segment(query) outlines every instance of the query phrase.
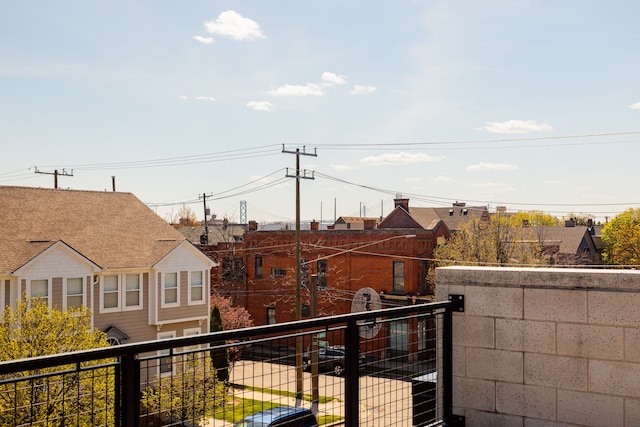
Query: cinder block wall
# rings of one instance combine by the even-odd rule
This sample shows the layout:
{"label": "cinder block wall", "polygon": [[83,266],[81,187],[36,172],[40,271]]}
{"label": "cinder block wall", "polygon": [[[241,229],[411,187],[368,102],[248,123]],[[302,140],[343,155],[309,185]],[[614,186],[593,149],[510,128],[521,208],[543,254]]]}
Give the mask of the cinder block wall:
{"label": "cinder block wall", "polygon": [[640,272],[619,270],[447,267],[436,270],[437,300],[446,300],[449,294],[465,295],[465,312],[453,314],[453,401],[455,414],[466,415],[466,426],[517,426],[521,427],[556,426],[574,427],[581,426],[640,426]]}

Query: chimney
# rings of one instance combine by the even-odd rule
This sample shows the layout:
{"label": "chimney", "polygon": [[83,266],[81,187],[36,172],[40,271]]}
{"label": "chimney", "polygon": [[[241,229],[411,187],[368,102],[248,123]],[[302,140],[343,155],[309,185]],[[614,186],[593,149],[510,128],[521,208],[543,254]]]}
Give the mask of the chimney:
{"label": "chimney", "polygon": [[394,203],[395,207],[400,207],[404,209],[407,213],[409,210],[409,199],[403,198],[396,198],[395,200],[394,198]]}
{"label": "chimney", "polygon": [[257,231],[258,227],[258,225],[256,221],[254,220],[250,220],[248,225],[248,229],[251,231]]}
{"label": "chimney", "polygon": [[574,218],[570,218],[570,219],[565,221],[565,227],[575,227],[575,223]]}
{"label": "chimney", "polygon": [[312,220],[310,224],[310,228],[312,231],[316,231],[319,230],[319,222],[314,219],[315,220]]}

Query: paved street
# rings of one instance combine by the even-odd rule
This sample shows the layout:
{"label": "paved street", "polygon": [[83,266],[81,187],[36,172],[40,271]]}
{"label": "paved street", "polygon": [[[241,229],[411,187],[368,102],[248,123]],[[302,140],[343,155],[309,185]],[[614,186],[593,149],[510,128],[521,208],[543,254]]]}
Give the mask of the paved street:
{"label": "paved street", "polygon": [[[412,426],[412,405],[411,386],[410,382],[367,376],[362,376],[360,380],[360,426]],[[231,378],[232,383],[267,389],[295,392],[296,386],[295,370],[292,366],[262,362],[246,361],[239,361],[234,367]],[[319,395],[335,397],[334,401],[318,405],[318,416],[332,414],[344,416],[344,378],[320,373],[319,378]],[[244,390],[235,390],[233,396],[275,402],[284,405],[295,405],[295,398]],[[304,382],[303,389],[304,394],[311,394],[311,373],[303,373]],[[230,425],[218,420],[212,421],[206,426],[216,427]],[[304,401],[303,406],[310,407],[310,402]]]}

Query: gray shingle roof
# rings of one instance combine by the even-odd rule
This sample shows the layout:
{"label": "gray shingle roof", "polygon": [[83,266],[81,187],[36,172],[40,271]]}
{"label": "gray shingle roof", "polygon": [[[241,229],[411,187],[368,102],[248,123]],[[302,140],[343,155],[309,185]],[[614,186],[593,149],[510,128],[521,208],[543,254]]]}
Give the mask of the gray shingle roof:
{"label": "gray shingle roof", "polygon": [[131,193],[89,191],[0,186],[0,273],[10,274],[57,241],[62,241],[103,269],[151,267],[186,239]]}

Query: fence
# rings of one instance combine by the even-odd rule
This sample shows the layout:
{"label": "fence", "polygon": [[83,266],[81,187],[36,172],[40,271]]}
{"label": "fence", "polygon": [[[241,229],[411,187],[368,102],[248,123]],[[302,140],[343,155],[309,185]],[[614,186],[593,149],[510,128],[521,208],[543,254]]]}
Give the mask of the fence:
{"label": "fence", "polygon": [[[464,425],[464,419],[452,414],[451,378],[452,312],[464,310],[464,298],[452,295],[449,301],[394,308],[149,342],[128,344],[98,349],[0,363],[0,426],[44,425],[111,426],[231,426],[247,415],[276,406],[296,406],[311,409],[321,425],[382,426]],[[220,361],[229,357],[233,360],[228,369]]]}

